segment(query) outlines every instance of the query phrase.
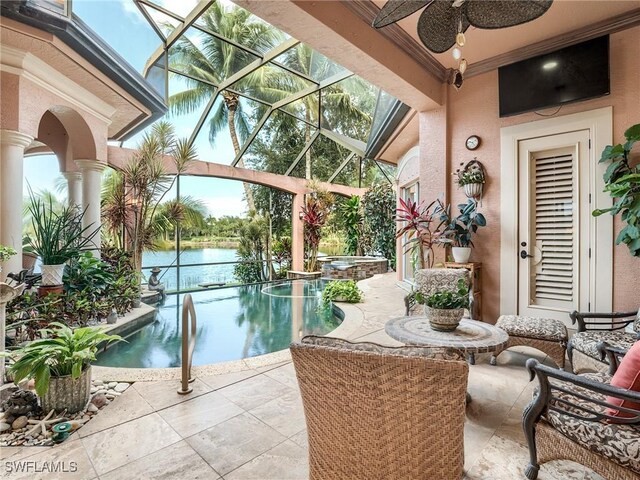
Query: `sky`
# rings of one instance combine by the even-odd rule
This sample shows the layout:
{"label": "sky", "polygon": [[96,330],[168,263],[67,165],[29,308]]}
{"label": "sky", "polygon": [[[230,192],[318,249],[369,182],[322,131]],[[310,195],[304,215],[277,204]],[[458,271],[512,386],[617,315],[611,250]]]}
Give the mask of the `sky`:
{"label": "sky", "polygon": [[[137,8],[132,0],[73,0],[73,11],[91,28],[106,41],[128,62],[141,73],[147,60],[161,43],[160,39]],[[196,177],[183,177],[181,185],[182,192],[202,201],[209,210],[209,214],[218,218],[224,215],[240,216],[246,213],[246,203],[243,199],[242,183],[230,180]],[[39,155],[24,160],[25,192],[27,181],[34,191],[45,190],[55,191],[56,178],[60,176],[58,162],[54,155]],[[233,149],[228,132],[221,132],[212,146],[209,141],[207,129],[203,127],[194,144],[201,160],[226,164],[230,164],[234,156]],[[195,112],[184,116],[168,115],[164,118],[173,124],[178,137],[189,137],[200,114]],[[164,6],[182,16],[186,15],[198,0],[155,0],[159,5]],[[141,133],[124,142],[124,146],[134,148],[142,137]],[[172,93],[186,88],[185,82],[172,81]],[[227,1],[223,0],[224,4],[232,5]]]}

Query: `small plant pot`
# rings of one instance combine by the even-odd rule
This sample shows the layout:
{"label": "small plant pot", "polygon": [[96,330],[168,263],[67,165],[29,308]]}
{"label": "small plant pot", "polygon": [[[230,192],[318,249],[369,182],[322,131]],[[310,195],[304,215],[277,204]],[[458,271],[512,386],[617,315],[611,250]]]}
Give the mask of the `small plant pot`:
{"label": "small plant pot", "polygon": [[65,264],[60,264],[56,265],[41,265],[42,278],[41,283],[44,286],[55,286],[63,284],[63,276]]}
{"label": "small plant pot", "polygon": [[471,252],[471,247],[452,247],[452,254],[455,262],[460,263],[467,263],[469,260]]}
{"label": "small plant pot", "polygon": [[62,294],[64,290],[64,286],[62,285],[40,285],[38,288],[38,296],[41,297],[45,297],[50,294]]}
{"label": "small plant pot", "polygon": [[483,188],[483,183],[470,183],[463,186],[465,195],[469,198],[476,199],[481,197]]}
{"label": "small plant pot", "polygon": [[48,412],[54,409],[57,413],[66,410],[68,414],[76,413],[84,409],[88,402],[90,397],[91,379],[91,367],[89,366],[84,370],[79,378],[73,379],[71,375],[50,378],[49,387],[47,392],[41,399],[41,404],[43,411]]}
{"label": "small plant pot", "polygon": [[29,252],[23,252],[22,255],[22,265],[24,269],[30,270],[34,267],[38,257],[36,254]]}
{"label": "small plant pot", "polygon": [[431,328],[436,331],[449,332],[454,331],[458,326],[464,314],[464,309],[438,309],[425,306],[425,314],[429,321]]}
{"label": "small plant pot", "polygon": [[141,297],[136,297],[138,298],[133,299],[132,303],[132,307],[135,308],[140,308],[141,306]]}

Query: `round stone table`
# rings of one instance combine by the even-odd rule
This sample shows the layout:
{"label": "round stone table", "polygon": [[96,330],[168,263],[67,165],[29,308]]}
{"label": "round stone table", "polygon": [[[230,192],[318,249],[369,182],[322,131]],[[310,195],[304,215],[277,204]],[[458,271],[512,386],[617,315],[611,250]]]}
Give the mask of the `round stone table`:
{"label": "round stone table", "polygon": [[462,319],[457,329],[451,332],[440,332],[432,329],[426,316],[406,316],[389,320],[385,326],[386,333],[391,337],[406,344],[433,347],[448,347],[458,349],[468,355],[469,363],[475,364],[475,353],[489,353],[503,348],[509,339],[506,332],[492,325],[485,323],[468,319]]}

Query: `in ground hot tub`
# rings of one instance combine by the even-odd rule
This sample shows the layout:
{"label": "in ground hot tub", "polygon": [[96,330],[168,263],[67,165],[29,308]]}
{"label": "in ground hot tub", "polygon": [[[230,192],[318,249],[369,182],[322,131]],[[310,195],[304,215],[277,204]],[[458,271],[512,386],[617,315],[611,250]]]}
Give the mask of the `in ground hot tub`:
{"label": "in ground hot tub", "polygon": [[382,257],[362,256],[328,256],[318,258],[321,268],[323,279],[336,280],[360,280],[371,277],[377,274],[382,274],[388,272],[388,260]]}

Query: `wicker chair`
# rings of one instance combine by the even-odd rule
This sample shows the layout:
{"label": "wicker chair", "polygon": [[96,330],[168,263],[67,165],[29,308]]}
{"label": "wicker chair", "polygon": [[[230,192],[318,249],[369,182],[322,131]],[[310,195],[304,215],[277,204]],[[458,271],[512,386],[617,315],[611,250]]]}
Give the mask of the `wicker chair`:
{"label": "wicker chair", "polygon": [[[623,350],[628,350],[634,342],[640,338],[640,310],[636,312],[612,313],[596,313],[574,312],[570,314],[573,325],[577,323],[577,332],[570,339],[567,347],[567,351],[574,373],[597,372],[607,372],[608,366],[606,359],[602,359],[598,351],[598,345],[602,342]],[[626,326],[633,324],[634,333],[625,331]]]}
{"label": "wicker chair", "polygon": [[465,403],[468,369],[459,352],[423,347],[385,347],[370,343],[354,343],[326,337],[306,337],[290,346],[302,397],[308,431],[310,480],[368,480],[421,479],[458,480],[463,476]]}
{"label": "wicker chair", "polygon": [[[608,373],[591,373],[576,375],[542,365],[534,359],[529,359],[526,364],[532,379],[537,375],[539,386],[533,400],[525,409],[523,416],[523,426],[529,447],[530,461],[525,470],[526,478],[536,480],[541,465],[552,460],[565,459],[584,465],[609,480],[631,480],[640,478],[640,456],[637,449],[640,444],[640,411],[623,407],[614,407],[630,415],[623,423],[609,423],[611,416],[607,414],[606,409],[613,406],[605,400],[609,396],[640,403],[640,393],[609,385],[611,378],[624,351],[600,343],[599,352],[606,352],[610,369]],[[618,416],[617,422],[624,421]]]}

